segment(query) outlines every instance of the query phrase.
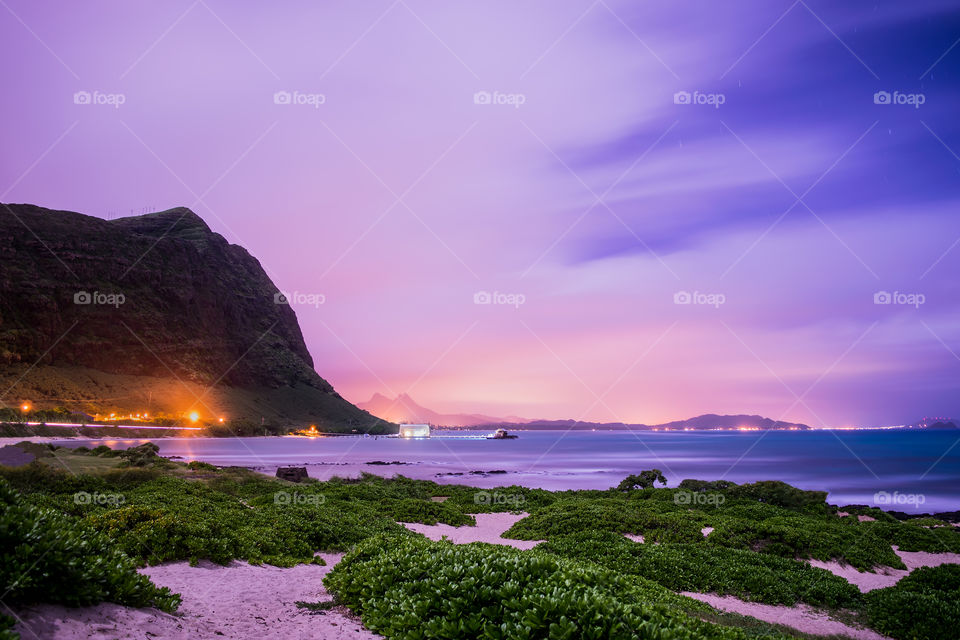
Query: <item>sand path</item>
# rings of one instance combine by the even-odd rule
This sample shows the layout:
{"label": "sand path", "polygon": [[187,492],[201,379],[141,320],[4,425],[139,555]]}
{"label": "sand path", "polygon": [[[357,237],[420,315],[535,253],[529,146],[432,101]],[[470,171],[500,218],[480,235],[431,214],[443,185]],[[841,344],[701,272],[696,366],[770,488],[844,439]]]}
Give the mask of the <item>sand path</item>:
{"label": "sand path", "polygon": [[428,525],[417,523],[400,523],[409,530],[419,533],[433,540],[439,540],[445,536],[452,542],[456,544],[465,544],[473,542],[481,542],[511,546],[518,549],[531,549],[543,541],[526,541],[507,539],[499,537],[518,521],[528,516],[527,513],[515,514],[505,513],[484,513],[474,514],[476,526],[468,526],[454,527],[446,524]]}
{"label": "sand path", "polygon": [[23,639],[94,640],[123,639],[186,640],[197,638],[279,640],[318,638],[337,640],[361,640],[381,637],[364,628],[344,607],[321,613],[313,613],[295,606],[296,601],[316,602],[330,598],[321,581],[344,554],[321,554],[328,566],[300,565],[290,568],[251,565],[244,562],[234,562],[224,568],[205,561],[195,568],[184,562],[171,563],[142,569],[157,585],[169,587],[182,595],[183,601],[177,615],[169,615],[153,609],[136,609],[105,603],[93,607],[73,608],[51,605],[39,605],[17,612],[22,621],[16,628]]}
{"label": "sand path", "polygon": [[881,567],[875,572],[862,572],[849,565],[834,561],[825,562],[811,559],[806,561],[813,566],[824,569],[844,579],[858,587],[862,593],[881,588],[889,587],[894,585],[914,570],[921,567],[934,567],[946,564],[960,564],[960,554],[950,553],[912,552],[902,551],[893,546],[895,552],[907,566],[907,570],[900,570],[887,567]]}
{"label": "sand path", "polygon": [[832,619],[824,613],[803,604],[792,607],[746,602],[730,596],[689,592],[682,592],[683,595],[699,600],[719,610],[749,616],[766,622],[787,626],[812,635],[842,635],[859,640],[887,640],[885,636],[871,630],[852,627],[841,622]]}

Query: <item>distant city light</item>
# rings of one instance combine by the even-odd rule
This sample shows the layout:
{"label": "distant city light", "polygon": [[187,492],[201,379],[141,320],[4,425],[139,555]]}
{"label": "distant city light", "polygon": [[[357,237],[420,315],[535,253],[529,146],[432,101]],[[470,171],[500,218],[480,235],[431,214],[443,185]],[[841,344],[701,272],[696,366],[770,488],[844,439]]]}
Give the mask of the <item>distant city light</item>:
{"label": "distant city light", "polygon": [[29,411],[31,407],[29,403],[24,403],[21,407],[21,408],[23,412],[27,412]]}
{"label": "distant city light", "polygon": [[199,416],[198,412],[194,411],[189,413],[189,418],[192,422],[196,422],[198,421],[200,416]]}
{"label": "distant city light", "polygon": [[220,417],[218,421],[221,423],[223,423],[224,422],[224,418],[222,417]]}

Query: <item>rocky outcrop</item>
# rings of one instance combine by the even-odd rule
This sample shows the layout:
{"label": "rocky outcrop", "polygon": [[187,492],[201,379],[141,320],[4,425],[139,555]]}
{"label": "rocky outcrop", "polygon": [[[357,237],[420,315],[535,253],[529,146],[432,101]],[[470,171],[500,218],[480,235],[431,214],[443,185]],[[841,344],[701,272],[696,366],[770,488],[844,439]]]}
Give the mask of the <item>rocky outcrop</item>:
{"label": "rocky outcrop", "polygon": [[280,479],[297,483],[305,481],[309,478],[306,467],[279,467],[276,471],[275,476]]}

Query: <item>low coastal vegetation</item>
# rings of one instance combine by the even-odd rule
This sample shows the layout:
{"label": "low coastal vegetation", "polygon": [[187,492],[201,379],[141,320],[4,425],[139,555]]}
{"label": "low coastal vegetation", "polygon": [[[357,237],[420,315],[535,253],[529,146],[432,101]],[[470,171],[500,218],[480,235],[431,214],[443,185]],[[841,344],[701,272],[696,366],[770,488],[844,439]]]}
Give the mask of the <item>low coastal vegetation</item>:
{"label": "low coastal vegetation", "polygon": [[537,551],[524,552],[487,544],[459,545],[413,538],[396,539],[379,537],[366,541],[342,560],[327,578],[326,583],[342,602],[361,616],[365,626],[390,638],[479,638],[521,640],[537,638],[690,639],[745,640],[750,637],[782,638],[777,632],[759,635],[702,621],[694,613],[706,611],[704,605],[676,595],[654,583],[622,575],[589,563],[577,563]]}
{"label": "low coastal vegetation", "polygon": [[3,589],[3,601],[9,606],[42,602],[79,606],[108,601],[135,607],[152,606],[168,612],[176,610],[181,598],[167,589],[154,586],[147,577],[138,573],[136,563],[110,540],[108,536],[96,531],[81,521],[56,510],[30,504],[4,480],[0,478],[0,583]]}
{"label": "low coastal vegetation", "polygon": [[[864,594],[841,578],[803,562],[810,558],[846,563],[862,570],[904,566],[890,547],[935,552],[960,550],[960,530],[934,518],[902,520],[873,509],[870,522],[839,515],[820,492],[807,492],[775,481],[747,484],[685,480],[676,488],[660,487],[660,472],[641,473],[606,491],[546,491],[513,486],[485,489],[402,478],[364,477],[291,483],[247,470],[163,459],[154,445],[146,443],[122,452],[104,448],[70,450],[43,445],[25,445],[37,458],[21,468],[0,467],[1,589],[13,595],[4,600],[19,606],[43,602],[82,605],[104,601],[174,611],[179,599],[136,572],[136,567],[174,560],[266,563],[283,567],[319,561],[317,551],[349,552],[326,579],[330,591],[372,629],[392,638],[731,638],[799,636],[752,619],[720,613],[677,592],[719,593],[761,603],[791,606],[802,603],[831,610],[899,640],[940,638],[960,620],[957,566],[918,571],[895,586]],[[429,541],[398,522],[473,526],[475,513],[528,512],[503,537],[546,541],[530,552],[482,544],[462,545]],[[632,542],[622,534],[642,535],[647,544]]]}
{"label": "low coastal vegetation", "polygon": [[937,567],[926,567],[918,569],[892,587],[877,590],[866,594],[866,616],[871,626],[880,632],[898,639],[917,638],[934,638],[946,640],[957,637],[957,630],[960,626],[960,565],[944,565]]}
{"label": "low coastal vegetation", "polygon": [[623,574],[638,576],[655,582],[675,592],[711,592],[769,604],[793,605],[799,602],[831,608],[854,608],[860,604],[860,591],[847,581],[826,571],[795,560],[708,544],[637,544],[620,535],[608,532],[586,531],[579,533],[556,537],[539,546],[540,550],[571,559],[583,560],[609,568]]}

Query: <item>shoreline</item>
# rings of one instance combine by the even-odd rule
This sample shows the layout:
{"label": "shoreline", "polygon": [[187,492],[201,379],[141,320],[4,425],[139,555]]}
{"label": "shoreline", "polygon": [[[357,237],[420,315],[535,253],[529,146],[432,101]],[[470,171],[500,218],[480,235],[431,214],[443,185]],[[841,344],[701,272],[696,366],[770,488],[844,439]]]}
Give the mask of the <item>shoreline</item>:
{"label": "shoreline", "polygon": [[[367,473],[386,478],[401,476],[416,480],[426,480],[445,485],[459,484],[485,490],[514,486],[553,491],[597,489],[603,490],[615,487],[630,471],[618,468],[615,461],[599,461],[595,467],[568,467],[559,459],[528,460],[517,456],[510,444],[492,443],[484,451],[499,455],[465,461],[448,446],[432,452],[424,449],[431,439],[375,438],[353,438],[346,451],[328,450],[326,444],[337,448],[340,439],[285,435],[281,436],[252,436],[240,438],[217,438],[192,436],[134,437],[0,437],[0,448],[26,441],[41,444],[59,444],[68,448],[105,443],[114,448],[124,448],[150,441],[173,444],[175,453],[161,449],[161,456],[178,461],[200,460],[221,467],[241,467],[272,477],[279,467],[305,467],[310,478],[325,482],[334,477],[356,479]],[[834,490],[821,478],[770,478],[768,473],[734,479],[739,484],[774,479],[778,479],[805,490],[826,491],[828,503],[841,507],[866,506],[906,514],[910,517],[960,512],[960,495],[933,494],[932,499],[920,505],[871,502],[871,495],[856,494],[849,485],[843,490]],[[275,445],[284,442],[303,442],[308,449],[281,447]],[[670,475],[668,487],[675,487],[683,475]],[[265,452],[257,448],[256,442],[271,443]],[[706,470],[693,477],[715,479]],[[648,460],[637,464],[657,466],[657,460]],[[474,438],[464,438],[461,442],[482,442]],[[233,443],[250,442],[242,448]],[[376,443],[387,443],[387,451]],[[212,446],[191,447],[193,443]],[[470,449],[474,454],[481,449]]]}

